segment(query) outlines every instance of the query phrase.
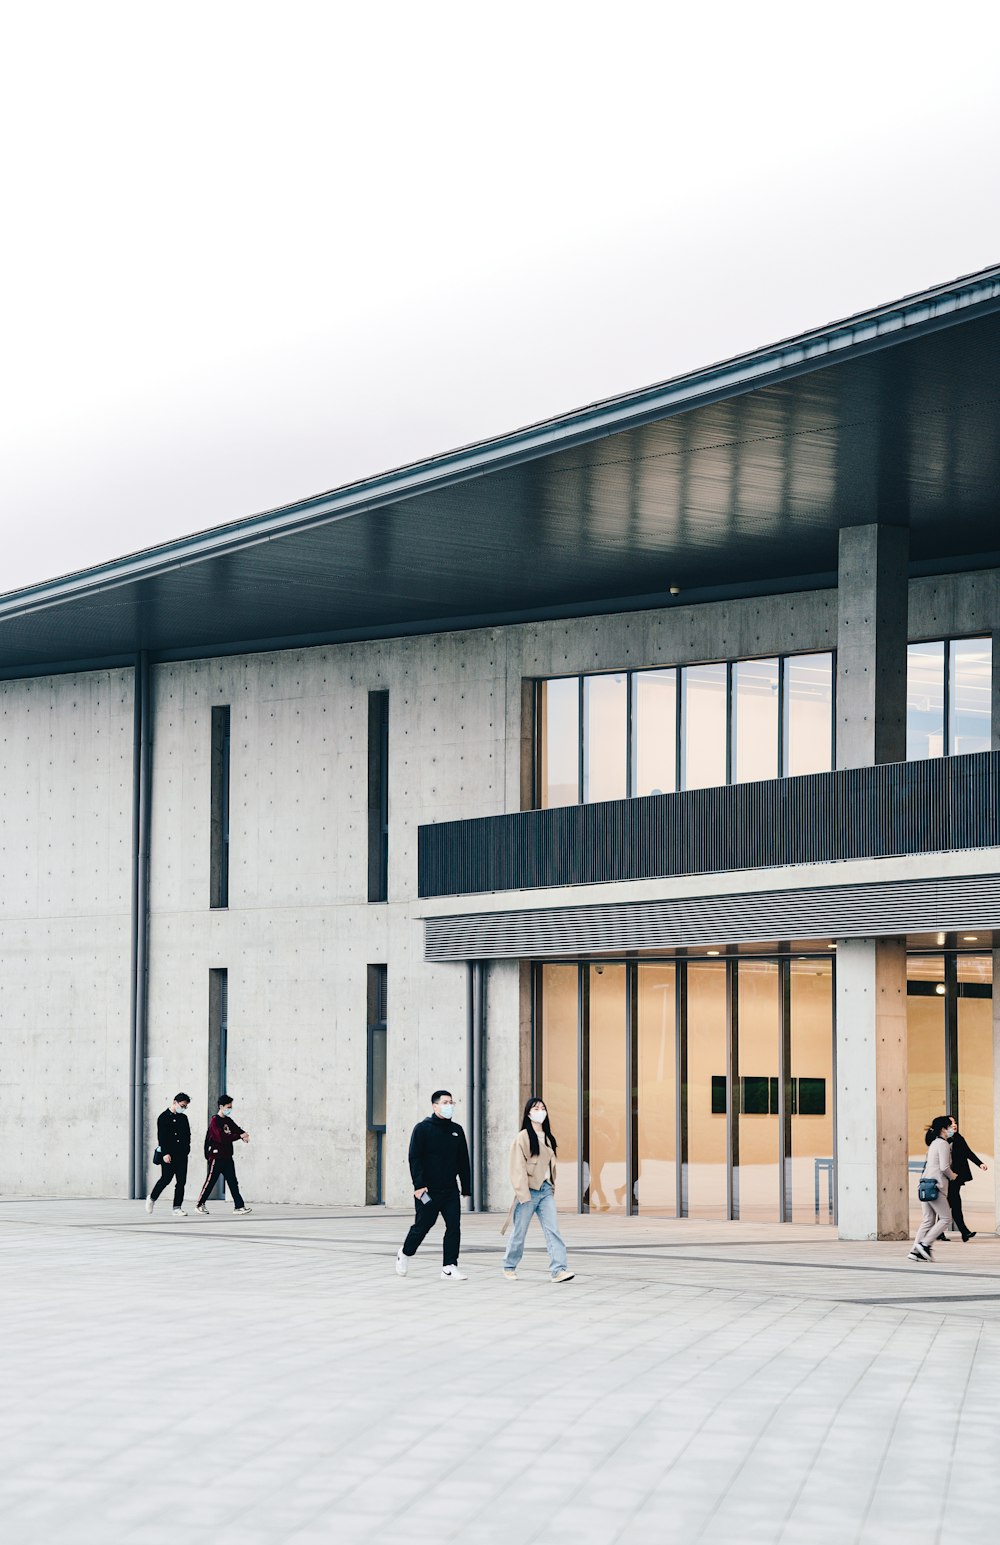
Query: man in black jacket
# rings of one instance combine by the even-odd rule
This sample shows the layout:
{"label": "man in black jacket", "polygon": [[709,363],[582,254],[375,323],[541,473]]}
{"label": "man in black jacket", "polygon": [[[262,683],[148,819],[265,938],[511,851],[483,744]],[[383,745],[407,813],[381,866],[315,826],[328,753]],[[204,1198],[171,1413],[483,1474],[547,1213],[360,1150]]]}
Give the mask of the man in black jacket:
{"label": "man in black jacket", "polygon": [[173,1215],[183,1217],[188,1215],[182,1207],[191,1142],[191,1134],[187,1111],[190,1100],[189,1094],[182,1092],[177,1094],[169,1107],[159,1115],[157,1123],[157,1146],[161,1154],[162,1173],[146,1201],[146,1211],[151,1214],[158,1198],[173,1179],[174,1185]]}
{"label": "man in black jacket", "polygon": [[954,1222],[960,1232],[963,1242],[968,1242],[977,1233],[968,1229],[963,1213],[961,1197],[961,1187],[971,1181],[970,1161],[985,1172],[988,1168],[971,1149],[952,1118],[953,1128],[947,1138],[951,1142],[952,1158],[952,1170],[957,1178],[948,1182],[948,1198]]}
{"label": "man in black jacket", "polygon": [[469,1151],[463,1129],[452,1120],[454,1106],[451,1094],[445,1090],[436,1090],[432,1096],[433,1114],[417,1124],[412,1133],[409,1149],[409,1164],[415,1199],[415,1220],[397,1256],[396,1272],[403,1277],[407,1274],[408,1264],[440,1214],[445,1222],[442,1278],[449,1280],[467,1280],[457,1265],[460,1249],[461,1203],[459,1194],[469,1196],[471,1187]]}

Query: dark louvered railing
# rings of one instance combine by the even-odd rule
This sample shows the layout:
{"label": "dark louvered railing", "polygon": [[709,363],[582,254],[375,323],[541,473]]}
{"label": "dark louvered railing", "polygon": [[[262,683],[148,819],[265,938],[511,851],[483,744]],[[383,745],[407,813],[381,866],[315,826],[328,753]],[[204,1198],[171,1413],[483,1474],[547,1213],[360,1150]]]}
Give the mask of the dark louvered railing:
{"label": "dark louvered railing", "polygon": [[842,860],[1000,846],[1000,751],[931,759],[661,795],[421,826],[418,838],[418,895],[432,897],[711,873]]}

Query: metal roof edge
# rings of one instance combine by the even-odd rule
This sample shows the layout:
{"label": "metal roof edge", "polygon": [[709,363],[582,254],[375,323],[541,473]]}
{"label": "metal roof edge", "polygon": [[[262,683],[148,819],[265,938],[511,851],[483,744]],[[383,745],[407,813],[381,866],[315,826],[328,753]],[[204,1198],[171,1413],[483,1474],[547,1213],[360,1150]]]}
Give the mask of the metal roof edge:
{"label": "metal roof edge", "polygon": [[94,567],[0,596],[0,622],[72,600],[159,576],[179,568],[414,497],[422,493],[505,470],[534,459],[812,371],[1000,310],[1000,269],[998,265],[731,359],[507,433],[441,454],[282,507],[165,543]]}

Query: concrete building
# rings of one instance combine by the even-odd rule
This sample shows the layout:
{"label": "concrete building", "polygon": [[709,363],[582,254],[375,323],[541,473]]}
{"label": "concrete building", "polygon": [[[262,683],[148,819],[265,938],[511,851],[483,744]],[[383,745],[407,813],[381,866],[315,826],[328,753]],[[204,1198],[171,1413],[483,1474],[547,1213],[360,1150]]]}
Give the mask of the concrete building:
{"label": "concrete building", "polygon": [[[1000,928],[1000,683],[993,638],[1000,625],[1000,269],[991,270],[672,381],[279,510],[0,598],[0,1055],[0,1185],[5,1195],[144,1195],[156,1112],[182,1087],[204,1114],[225,1083],[255,1141],[242,1163],[247,1197],[280,1202],[405,1204],[407,1135],[436,1085],[451,1085],[474,1146],[477,1206],[507,1207],[506,1153],[527,1090],[542,1085],[560,1144],[561,1205],[588,1210],[833,1222],[851,1239],[907,1235],[926,1121],[951,1108],[987,1163],[996,1151],[994,929]],[[971,1187],[973,1225],[996,1226],[992,1171]]]}

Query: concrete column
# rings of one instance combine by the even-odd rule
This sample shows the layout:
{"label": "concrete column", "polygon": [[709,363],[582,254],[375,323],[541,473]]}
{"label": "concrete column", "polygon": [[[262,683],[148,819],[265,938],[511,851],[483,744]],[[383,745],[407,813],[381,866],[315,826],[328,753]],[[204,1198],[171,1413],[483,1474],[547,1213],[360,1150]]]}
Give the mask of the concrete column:
{"label": "concrete column", "polygon": [[906,968],[904,938],[847,940],[838,942],[836,969],[836,1018],[838,1213],[840,1237],[847,1240],[909,1238],[909,1178],[908,1174]]}
{"label": "concrete column", "polygon": [[994,629],[991,636],[992,646],[991,687],[991,750],[1000,750],[1000,629]]}
{"label": "concrete column", "polygon": [[842,528],[839,542],[836,766],[844,769],[906,759],[906,666],[909,532],[905,529],[880,525]]}

